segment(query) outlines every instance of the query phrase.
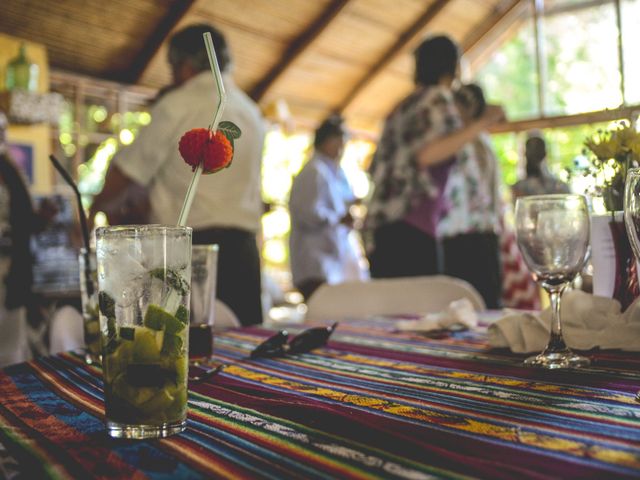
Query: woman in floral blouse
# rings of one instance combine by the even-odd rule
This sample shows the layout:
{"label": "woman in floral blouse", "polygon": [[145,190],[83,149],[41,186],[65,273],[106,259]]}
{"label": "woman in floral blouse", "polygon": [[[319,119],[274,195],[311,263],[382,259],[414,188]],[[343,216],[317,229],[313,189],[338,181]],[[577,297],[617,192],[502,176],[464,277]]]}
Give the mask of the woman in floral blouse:
{"label": "woman in floral blouse", "polygon": [[415,51],[415,90],[397,105],[387,117],[381,138],[370,168],[374,191],[369,204],[364,229],[372,277],[394,277],[437,274],[439,269],[436,242],[437,225],[448,209],[444,198],[444,191],[451,167],[465,152],[463,147],[492,124],[505,118],[501,107],[488,106],[478,119],[463,125],[455,105],[451,88],[458,70],[460,56],[458,46],[446,35],[427,38]]}

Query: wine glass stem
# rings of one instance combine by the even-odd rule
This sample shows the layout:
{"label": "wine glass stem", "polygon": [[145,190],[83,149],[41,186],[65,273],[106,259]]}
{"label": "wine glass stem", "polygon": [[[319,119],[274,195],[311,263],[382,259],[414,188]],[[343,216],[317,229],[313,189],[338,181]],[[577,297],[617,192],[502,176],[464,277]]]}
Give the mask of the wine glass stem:
{"label": "wine glass stem", "polygon": [[550,340],[546,350],[552,352],[565,351],[567,348],[562,335],[562,328],[560,314],[561,296],[566,287],[566,284],[557,287],[548,289],[550,300],[552,316]]}

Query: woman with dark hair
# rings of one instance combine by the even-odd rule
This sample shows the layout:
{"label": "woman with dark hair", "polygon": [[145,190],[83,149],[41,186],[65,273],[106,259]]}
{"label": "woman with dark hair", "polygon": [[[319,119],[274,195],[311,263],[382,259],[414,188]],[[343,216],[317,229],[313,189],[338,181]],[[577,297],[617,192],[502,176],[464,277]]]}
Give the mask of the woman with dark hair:
{"label": "woman with dark hair", "polygon": [[465,152],[463,147],[489,126],[503,118],[504,114],[500,107],[488,106],[480,116],[467,124],[463,124],[453,98],[452,87],[459,68],[460,53],[457,45],[447,36],[435,36],[425,40],[415,51],[415,90],[396,106],[388,116],[370,170],[374,187],[373,195],[369,203],[365,231],[372,277],[394,277],[437,274],[440,269],[436,245],[437,225],[446,212],[444,190],[452,164]]}
{"label": "woman with dark hair", "polygon": [[0,366],[27,360],[30,356],[27,339],[26,306],[31,293],[32,277],[32,258],[30,248],[30,239],[32,234],[42,223],[34,211],[28,190],[20,173],[10,157],[5,139],[6,116],[0,111],[0,327],[3,333],[0,343]]}

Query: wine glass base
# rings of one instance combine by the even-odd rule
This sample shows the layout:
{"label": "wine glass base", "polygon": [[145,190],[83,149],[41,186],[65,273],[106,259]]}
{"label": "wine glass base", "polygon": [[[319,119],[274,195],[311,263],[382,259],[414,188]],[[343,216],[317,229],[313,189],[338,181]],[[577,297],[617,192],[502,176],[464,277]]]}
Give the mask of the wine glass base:
{"label": "wine glass base", "polygon": [[527,366],[532,366],[549,369],[583,368],[589,366],[591,362],[589,358],[576,354],[569,350],[561,352],[544,352],[538,355],[527,358],[523,363]]}

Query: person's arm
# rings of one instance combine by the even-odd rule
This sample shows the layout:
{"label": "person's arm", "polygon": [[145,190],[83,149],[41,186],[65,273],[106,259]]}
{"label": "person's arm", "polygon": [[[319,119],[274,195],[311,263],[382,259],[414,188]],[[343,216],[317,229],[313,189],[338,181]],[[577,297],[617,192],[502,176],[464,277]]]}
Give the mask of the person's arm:
{"label": "person's arm", "polygon": [[112,216],[118,212],[124,203],[126,193],[129,188],[138,184],[126,176],[118,166],[112,163],[106,175],[103,189],[95,198],[90,210],[89,221],[90,225],[92,225],[97,212],[105,212],[108,216]]}
{"label": "person's arm", "polygon": [[92,223],[96,213],[102,211],[106,213],[111,224],[120,223],[123,214],[128,216],[127,221],[133,213],[135,217],[144,217],[143,211],[149,210],[149,205],[143,205],[147,200],[140,200],[140,192],[150,185],[153,179],[164,164],[177,156],[178,132],[182,131],[185,123],[179,112],[172,111],[171,104],[162,101],[151,111],[152,123],[142,128],[133,143],[118,151],[112,160],[108,171],[106,175],[103,190],[95,198],[90,213],[90,223]]}
{"label": "person's arm", "polygon": [[428,143],[422,148],[418,154],[418,165],[423,168],[440,164],[454,155],[467,143],[476,138],[479,134],[490,126],[505,119],[505,115],[501,106],[488,105],[484,113],[479,119],[472,122],[461,129]]}

